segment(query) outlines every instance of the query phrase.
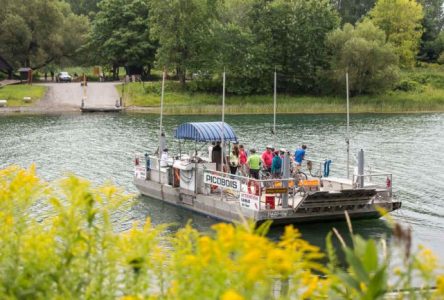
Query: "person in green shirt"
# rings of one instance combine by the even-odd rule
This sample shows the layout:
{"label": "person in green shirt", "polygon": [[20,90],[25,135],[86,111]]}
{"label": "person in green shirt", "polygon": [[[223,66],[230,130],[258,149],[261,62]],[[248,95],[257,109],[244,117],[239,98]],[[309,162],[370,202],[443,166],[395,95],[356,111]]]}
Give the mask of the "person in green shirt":
{"label": "person in green shirt", "polygon": [[249,156],[247,161],[247,165],[250,171],[250,176],[256,179],[259,179],[259,174],[261,162],[261,158],[259,154],[257,154],[255,149],[251,149],[250,151],[251,155]]}

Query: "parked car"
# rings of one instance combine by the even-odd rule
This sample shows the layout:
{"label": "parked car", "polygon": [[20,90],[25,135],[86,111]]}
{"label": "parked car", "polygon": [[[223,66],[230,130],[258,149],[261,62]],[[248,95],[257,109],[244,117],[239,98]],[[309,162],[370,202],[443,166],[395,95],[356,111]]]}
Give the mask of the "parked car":
{"label": "parked car", "polygon": [[72,77],[67,73],[69,72],[60,72],[59,74],[58,72],[57,78],[57,82],[70,82],[72,81]]}

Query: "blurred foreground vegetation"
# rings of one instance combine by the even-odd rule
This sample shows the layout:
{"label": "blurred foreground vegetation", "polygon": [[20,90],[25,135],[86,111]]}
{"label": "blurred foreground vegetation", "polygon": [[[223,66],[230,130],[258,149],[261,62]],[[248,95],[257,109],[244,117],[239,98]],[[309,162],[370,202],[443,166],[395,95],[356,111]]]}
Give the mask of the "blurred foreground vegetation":
{"label": "blurred foreground vegetation", "polygon": [[[343,245],[339,252],[345,255],[346,268],[338,263],[337,252],[332,245],[332,233],[327,236],[327,255],[302,239],[297,229],[288,226],[278,242],[271,241],[265,236],[269,223],[257,228],[250,223],[235,225],[222,223],[214,226],[210,234],[202,234],[188,225],[174,233],[166,232],[167,225],[153,226],[148,219],[144,224],[135,223],[132,229],[121,233],[114,232],[113,222],[117,222],[115,212],[129,206],[131,198],[112,185],[95,187],[85,180],[72,176],[50,183],[44,182],[37,177],[33,166],[28,171],[15,166],[0,171],[0,288],[0,299],[239,299],[380,299],[386,297],[388,291],[403,290],[403,294],[390,294],[400,299],[444,299],[444,276],[435,256],[427,249],[411,250],[410,233],[394,223],[394,244],[377,246],[375,241],[367,241],[356,235],[352,236],[352,245]],[[342,237],[338,234],[334,237],[343,242]],[[417,288],[410,292],[414,284]]]}

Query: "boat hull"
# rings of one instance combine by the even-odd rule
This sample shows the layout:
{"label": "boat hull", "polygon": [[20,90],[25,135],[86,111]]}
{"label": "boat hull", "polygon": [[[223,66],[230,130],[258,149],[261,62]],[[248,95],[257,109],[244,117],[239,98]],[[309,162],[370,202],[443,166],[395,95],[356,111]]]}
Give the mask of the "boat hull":
{"label": "boat hull", "polygon": [[356,205],[350,204],[353,199],[348,199],[342,206],[340,202],[329,206],[316,207],[316,205],[305,208],[284,208],[253,210],[239,206],[239,201],[229,200],[218,194],[202,195],[204,194],[192,194],[178,188],[163,184],[154,181],[135,178],[133,182],[142,194],[161,201],[219,220],[230,222],[235,222],[245,219],[251,219],[259,223],[271,220],[273,225],[281,225],[301,223],[311,223],[344,220],[346,210],[352,219],[360,219],[379,218],[381,215],[376,207],[382,207],[386,213],[401,208],[401,202],[388,200],[390,197],[385,193],[375,195],[368,203]]}

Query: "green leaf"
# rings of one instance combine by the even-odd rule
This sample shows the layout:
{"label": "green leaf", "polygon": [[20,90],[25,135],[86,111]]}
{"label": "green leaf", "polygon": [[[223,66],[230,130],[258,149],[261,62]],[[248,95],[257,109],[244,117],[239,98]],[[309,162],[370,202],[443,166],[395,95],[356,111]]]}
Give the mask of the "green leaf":
{"label": "green leaf", "polygon": [[344,249],[346,255],[346,259],[352,271],[357,277],[358,280],[367,284],[369,281],[369,277],[363,266],[363,265],[359,257],[349,248],[345,248],[347,249]]}
{"label": "green leaf", "polygon": [[353,277],[349,274],[341,270],[337,270],[336,274],[348,288],[355,290],[357,293],[361,293],[360,290],[360,282]]}
{"label": "green leaf", "polygon": [[374,240],[370,240],[366,242],[365,252],[363,258],[363,262],[365,270],[369,273],[375,272],[377,270],[378,266],[378,256],[376,244]]}
{"label": "green leaf", "polygon": [[371,300],[380,298],[381,297],[386,293],[387,289],[387,266],[385,265],[380,269],[379,269],[371,279],[369,284],[367,288],[368,288],[367,293],[367,299]]}
{"label": "green leaf", "polygon": [[326,249],[329,262],[328,266],[331,272],[338,266],[338,258],[336,254],[336,251],[333,245],[332,238],[333,233],[330,231],[327,236],[326,239]]}

